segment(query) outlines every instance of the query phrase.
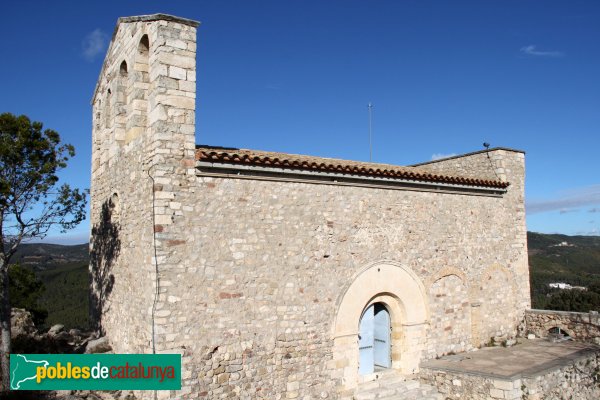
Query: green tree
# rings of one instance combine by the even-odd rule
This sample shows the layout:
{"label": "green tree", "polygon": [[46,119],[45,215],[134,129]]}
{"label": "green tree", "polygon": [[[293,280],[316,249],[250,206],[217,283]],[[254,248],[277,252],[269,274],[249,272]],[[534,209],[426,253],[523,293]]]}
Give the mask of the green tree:
{"label": "green tree", "polygon": [[43,130],[42,122],[32,122],[26,115],[17,116],[4,112],[0,117],[0,328],[2,345],[0,351],[2,378],[2,387],[5,391],[9,386],[9,360],[11,349],[11,310],[8,268],[12,257],[21,243],[36,238],[43,238],[52,227],[58,227],[63,231],[73,228],[85,218],[86,193],[76,189],[72,189],[66,184],[59,186],[57,173],[67,166],[67,161],[75,155],[73,146],[61,143],[59,133],[50,129]]}
{"label": "green tree", "polygon": [[34,272],[18,265],[11,265],[8,272],[9,280],[9,295],[11,302],[11,307],[23,308],[31,312],[33,321],[38,327],[43,324],[48,315],[48,311],[39,305],[40,296],[45,292],[45,286],[36,276]]}
{"label": "green tree", "polygon": [[588,312],[600,309],[600,294],[593,292],[578,290],[561,290],[551,294],[547,302],[547,309],[556,310],[582,312]]}

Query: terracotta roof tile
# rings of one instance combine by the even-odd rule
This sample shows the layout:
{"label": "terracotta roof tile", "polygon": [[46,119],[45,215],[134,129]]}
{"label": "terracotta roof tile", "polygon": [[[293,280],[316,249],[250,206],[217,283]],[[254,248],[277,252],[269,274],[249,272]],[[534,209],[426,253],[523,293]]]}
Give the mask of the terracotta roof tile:
{"label": "terracotta roof tile", "polygon": [[504,189],[509,186],[508,182],[447,175],[441,175],[419,170],[414,167],[405,167],[386,164],[371,163],[291,154],[242,149],[201,146],[197,146],[196,153],[196,160],[206,162],[291,169],[302,170],[308,170],[318,172],[330,172],[355,175],[394,178],[392,179],[452,184]]}

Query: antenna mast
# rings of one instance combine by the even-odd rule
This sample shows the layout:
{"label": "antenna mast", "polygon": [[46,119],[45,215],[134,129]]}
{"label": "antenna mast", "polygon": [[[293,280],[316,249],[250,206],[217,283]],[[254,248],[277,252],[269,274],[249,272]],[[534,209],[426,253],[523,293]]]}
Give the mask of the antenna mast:
{"label": "antenna mast", "polygon": [[368,105],[369,121],[369,161],[372,162],[372,110],[373,106],[371,102],[370,101]]}

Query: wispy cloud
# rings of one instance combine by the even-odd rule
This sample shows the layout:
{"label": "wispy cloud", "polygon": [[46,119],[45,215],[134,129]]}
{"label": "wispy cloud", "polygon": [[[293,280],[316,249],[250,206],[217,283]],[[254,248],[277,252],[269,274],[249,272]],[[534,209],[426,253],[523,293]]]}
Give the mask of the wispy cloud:
{"label": "wispy cloud", "polygon": [[593,185],[574,189],[564,192],[555,198],[539,200],[528,200],[526,203],[526,209],[528,214],[557,211],[564,213],[563,211],[569,210],[573,211],[579,207],[600,205],[600,184]]}
{"label": "wispy cloud", "polygon": [[277,90],[281,89],[281,86],[278,84],[270,83],[265,86],[265,88],[271,90]]}
{"label": "wispy cloud", "polygon": [[578,209],[560,209],[559,213],[561,214],[565,214],[574,212],[578,212],[580,210]]}
{"label": "wispy cloud", "polygon": [[452,157],[458,155],[455,153],[445,154],[439,153],[435,153],[431,156],[431,160],[434,161],[446,158]]}
{"label": "wispy cloud", "polygon": [[106,47],[108,37],[103,31],[99,29],[94,30],[85,36],[82,42],[82,54],[85,59],[90,62],[95,60],[97,56],[103,53]]}
{"label": "wispy cloud", "polygon": [[529,46],[525,46],[520,49],[521,52],[530,56],[545,57],[562,57],[565,55],[563,52],[557,51],[544,51],[538,50],[536,49],[536,45],[527,45]]}

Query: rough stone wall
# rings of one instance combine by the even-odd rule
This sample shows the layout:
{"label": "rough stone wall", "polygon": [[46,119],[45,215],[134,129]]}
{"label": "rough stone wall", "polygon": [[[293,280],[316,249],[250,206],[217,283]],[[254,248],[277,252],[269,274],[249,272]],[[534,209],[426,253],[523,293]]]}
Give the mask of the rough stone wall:
{"label": "rough stone wall", "polygon": [[436,386],[439,392],[447,398],[461,398],[473,400],[503,399],[524,400],[566,400],[570,399],[587,400],[595,400],[600,398],[600,357],[597,353],[577,359],[567,365],[530,377],[514,377],[510,379],[500,379],[483,375],[460,374],[455,372],[425,369],[420,372],[419,376],[422,382]]}
{"label": "rough stone wall", "polygon": [[569,399],[592,400],[600,399],[600,356],[596,354],[588,357],[577,360],[571,364],[560,369],[555,370],[547,374],[535,377],[523,379],[523,398],[529,400],[565,400]]}
{"label": "rough stone wall", "polygon": [[[414,165],[415,168],[435,173],[446,174],[476,178],[483,178],[493,180],[502,180],[506,181],[508,175],[512,175],[515,171],[512,171],[510,165],[506,164],[505,152],[514,152],[514,150],[503,148],[498,148],[491,151],[481,151],[418,164]],[[515,182],[511,181],[511,184],[520,184],[523,182]]]}
{"label": "rough stone wall", "polygon": [[[109,228],[95,232],[116,233],[118,252],[110,251],[116,235],[94,234],[92,271],[96,276],[109,260],[109,296],[103,304],[103,325],[118,352],[150,352],[153,336],[157,352],[182,353],[182,391],[158,393],[161,398],[292,398],[337,397],[340,388],[349,385],[340,371],[348,362],[334,358],[332,328],[340,299],[358,272],[377,261],[390,260],[411,269],[429,293],[435,282],[458,269],[466,289],[458,289],[451,304],[471,311],[471,343],[477,345],[487,340],[488,331],[497,325],[488,313],[477,313],[490,299],[480,294],[491,271],[504,271],[515,291],[505,291],[506,302],[495,302],[509,318],[500,330],[512,336],[529,301],[528,275],[523,202],[524,154],[505,150],[489,151],[496,172],[512,183],[503,197],[427,191],[402,190],[210,176],[194,171],[195,24],[188,21],[153,16],[121,19],[111,45],[93,104],[95,117],[92,183],[92,226]],[[475,156],[463,158],[461,166],[487,178],[490,166]],[[423,357],[452,350],[456,336]],[[149,42],[147,56],[140,45],[145,33]],[[119,75],[123,60],[128,64],[127,74]],[[104,204],[110,215],[106,222],[101,216]],[[469,325],[462,317],[456,317],[456,324]],[[392,333],[396,341],[403,341],[402,333]],[[450,277],[448,287],[457,287]],[[436,324],[446,323],[438,317]]]}
{"label": "rough stone wall", "polygon": [[419,375],[420,380],[424,383],[437,387],[438,392],[442,394],[446,399],[455,398],[474,400],[504,399],[515,400],[527,399],[523,395],[523,384],[521,379],[507,380],[481,375],[476,375],[462,374],[450,371],[446,371],[423,369]]}
{"label": "rough stone wall", "polygon": [[[513,206],[506,215],[513,225],[510,238],[503,242],[505,246],[516,252],[517,257],[512,259],[508,268],[501,262],[486,267],[478,278],[480,285],[469,286],[471,305],[472,339],[473,346],[481,346],[493,337],[513,337],[517,334],[512,321],[523,318],[524,311],[530,307],[529,269],[527,255],[527,235],[525,218],[524,195],[525,174],[524,153],[504,148],[497,148],[416,165],[415,168],[435,173],[452,174],[461,176],[476,177],[506,181],[510,183],[509,190],[504,196],[506,202]],[[500,233],[498,225],[486,221],[491,235]],[[481,214],[480,222],[486,224],[485,215]],[[499,309],[506,310],[499,313]]]}
{"label": "rough stone wall", "polygon": [[186,167],[193,164],[194,134],[195,65],[195,23],[153,16],[120,19],[103,66],[93,99],[93,128],[91,214],[92,235],[90,241],[92,282],[92,312],[101,317],[100,328],[109,333],[116,352],[148,352],[152,350],[152,312],[156,288],[155,261],[160,261],[161,253],[160,245],[155,247],[154,223],[170,223],[171,214],[177,207],[170,185],[178,183],[178,179],[163,179],[165,175],[185,176]]}
{"label": "rough stone wall", "polygon": [[456,275],[449,275],[439,279],[431,285],[429,294],[430,300],[430,325],[427,343],[427,358],[435,358],[452,352],[457,353],[466,351],[471,348],[471,319],[469,294],[466,286],[460,277]]}
{"label": "rough stone wall", "polygon": [[[517,264],[527,257],[512,216],[517,205],[502,198],[295,183],[206,177],[199,176],[195,197],[189,203],[194,209],[175,221],[186,234],[185,242],[174,248],[179,255],[178,263],[164,273],[164,298],[174,300],[164,306],[166,347],[185,347],[186,367],[184,385],[190,397],[197,395],[191,388],[203,387],[209,397],[236,395],[249,397],[306,396],[335,395],[338,386],[347,384],[336,371],[343,365],[332,362],[330,331],[336,315],[336,302],[357,272],[369,263],[379,260],[394,260],[413,269],[423,282],[447,266],[456,266],[469,277],[468,288],[479,288],[489,267],[497,265],[515,275],[513,279],[528,280],[527,269]],[[511,305],[497,313],[518,314],[519,299],[508,294]],[[505,334],[515,333],[519,319],[515,317]],[[483,321],[494,327],[494,321]]]}
{"label": "rough stone wall", "polygon": [[583,313],[546,310],[526,310],[523,329],[525,334],[533,333],[538,337],[547,337],[550,329],[555,328],[559,328],[575,340],[580,340],[585,341],[600,338],[600,318],[598,312]]}
{"label": "rough stone wall", "polygon": [[497,342],[516,337],[517,333],[514,328],[514,320],[521,317],[518,309],[514,307],[514,303],[516,296],[514,279],[506,270],[498,268],[492,268],[484,275],[478,290],[478,297],[480,312],[480,316],[479,337],[481,341],[488,342],[493,340]]}

